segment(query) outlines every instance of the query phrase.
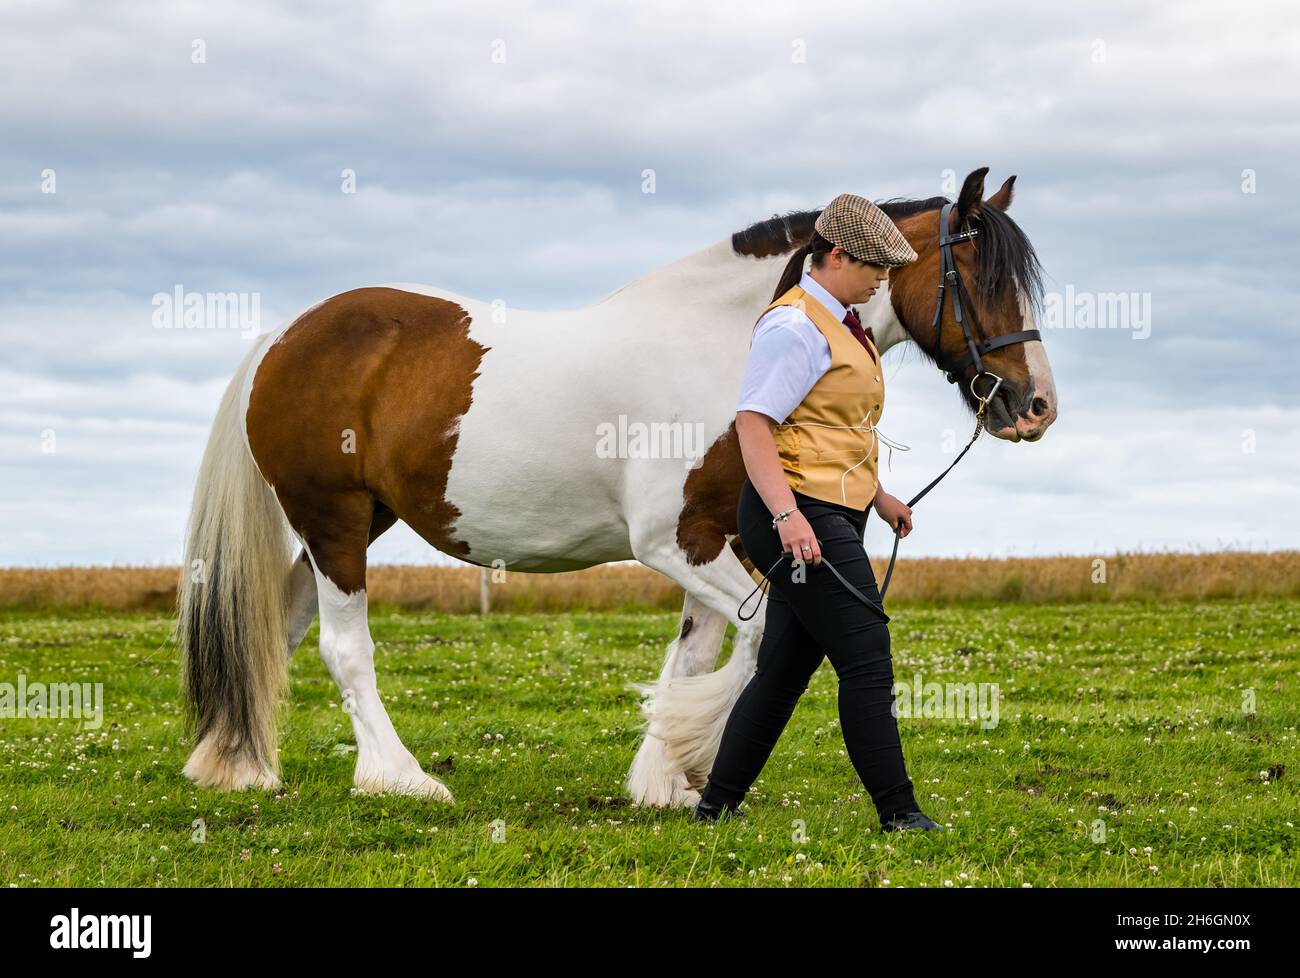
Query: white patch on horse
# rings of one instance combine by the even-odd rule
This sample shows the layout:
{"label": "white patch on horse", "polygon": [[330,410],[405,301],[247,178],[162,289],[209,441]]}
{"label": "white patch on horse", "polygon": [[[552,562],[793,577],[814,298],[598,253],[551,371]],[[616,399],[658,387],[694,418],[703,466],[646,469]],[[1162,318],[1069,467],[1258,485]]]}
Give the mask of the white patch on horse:
{"label": "white patch on horse", "polygon": [[890,286],[887,280],[878,289],[877,293],[864,304],[858,307],[864,328],[870,329],[876,347],[882,355],[892,347],[912,339],[898,318],[890,297]]}
{"label": "white patch on horse", "polygon": [[[1042,397],[1048,402],[1050,412],[1054,416],[1057,409],[1057,397],[1053,375],[1044,345],[1041,341],[1028,341],[1023,344],[1030,384],[1031,396]],[[1032,308],[1017,279],[1016,286],[1022,321],[1021,330],[1038,329]]]}
{"label": "white patch on horse", "polygon": [[[633,281],[589,306],[552,313],[500,307],[423,285],[393,284],[386,287],[447,299],[465,308],[471,317],[470,339],[490,348],[480,363],[469,410],[460,420],[445,496],[460,513],[450,533],[468,546],[471,560],[529,573],[571,570],[633,558],[629,521],[647,518],[673,540],[689,469],[734,420],[750,333],[778,278],[786,258],[759,260],[735,255],[728,239]],[[693,457],[601,457],[601,431],[619,426],[621,415],[628,424],[675,426]]]}

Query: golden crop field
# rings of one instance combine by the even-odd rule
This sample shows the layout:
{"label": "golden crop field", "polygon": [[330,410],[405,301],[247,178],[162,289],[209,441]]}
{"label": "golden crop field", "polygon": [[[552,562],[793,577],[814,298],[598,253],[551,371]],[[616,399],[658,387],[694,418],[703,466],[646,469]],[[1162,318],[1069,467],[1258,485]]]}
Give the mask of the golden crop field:
{"label": "golden crop field", "polygon": [[[1260,552],[1229,551],[1212,553],[1149,553],[992,559],[956,558],[916,558],[899,560],[889,592],[889,603],[1000,601],[1023,603],[1300,598],[1300,551]],[[681,605],[683,591],[666,577],[632,562],[560,574],[496,573],[486,586],[492,610],[536,612],[629,608],[674,609]],[[76,607],[130,610],[163,610],[174,606],[178,567],[116,567],[0,568],[0,607],[43,608]],[[478,568],[407,565],[376,565],[370,568],[368,590],[372,602],[398,609],[479,612],[483,573]],[[886,560],[875,559],[877,577],[883,576]]]}

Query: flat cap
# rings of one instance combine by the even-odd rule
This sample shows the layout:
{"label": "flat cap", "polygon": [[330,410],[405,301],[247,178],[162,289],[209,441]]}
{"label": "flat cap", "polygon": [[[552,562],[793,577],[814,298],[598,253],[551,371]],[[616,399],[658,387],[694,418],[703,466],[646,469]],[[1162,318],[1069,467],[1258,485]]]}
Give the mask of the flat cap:
{"label": "flat cap", "polygon": [[822,237],[839,246],[859,261],[891,267],[903,266],[917,259],[917,254],[891,219],[873,202],[857,194],[843,193],[836,197],[821,211],[814,225],[815,229]]}

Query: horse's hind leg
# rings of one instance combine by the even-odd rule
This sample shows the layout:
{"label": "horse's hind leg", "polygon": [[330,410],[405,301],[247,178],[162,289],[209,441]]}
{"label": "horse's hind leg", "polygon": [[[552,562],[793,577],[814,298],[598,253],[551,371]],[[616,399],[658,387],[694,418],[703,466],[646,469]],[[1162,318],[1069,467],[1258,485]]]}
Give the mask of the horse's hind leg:
{"label": "horse's hind leg", "polygon": [[401,793],[453,801],[447,786],[425,773],[398,736],[378,693],[374,660],[374,644],[369,633],[366,589],[366,553],[375,505],[368,493],[357,491],[335,495],[325,508],[317,505],[310,521],[315,533],[301,530],[313,567],[319,606],[321,656],[339,689],[352,723],[359,753],[353,782],[360,791]]}
{"label": "horse's hind leg", "polygon": [[286,619],[288,627],[287,654],[290,658],[300,645],[316,614],[318,602],[315,573],[305,550],[294,563],[290,572],[288,609]]}
{"label": "horse's hind leg", "polygon": [[[300,645],[317,613],[318,598],[315,574],[308,553],[304,550],[295,561],[290,572],[288,612],[287,616],[288,630],[287,654],[291,658]],[[390,509],[376,502],[367,540],[372,543],[379,536],[394,525],[397,519]]]}

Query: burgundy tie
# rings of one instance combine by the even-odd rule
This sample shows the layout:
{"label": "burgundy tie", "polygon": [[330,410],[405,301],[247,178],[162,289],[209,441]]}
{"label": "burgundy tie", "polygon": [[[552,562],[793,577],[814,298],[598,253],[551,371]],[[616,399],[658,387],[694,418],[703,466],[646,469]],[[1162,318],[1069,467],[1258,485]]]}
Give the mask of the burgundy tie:
{"label": "burgundy tie", "polygon": [[871,356],[874,363],[876,357],[869,344],[859,318],[853,309],[849,307],[843,321],[847,326],[850,332]]}

